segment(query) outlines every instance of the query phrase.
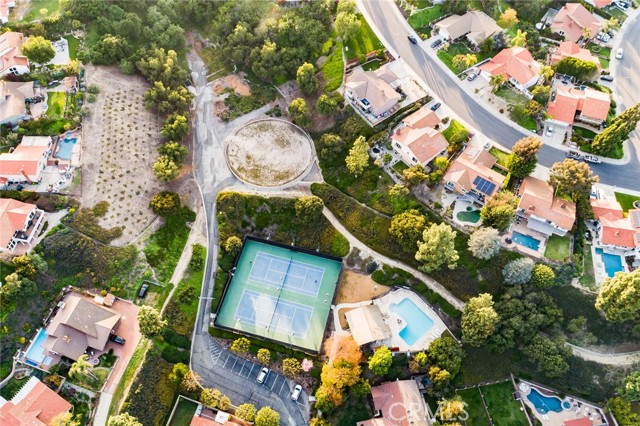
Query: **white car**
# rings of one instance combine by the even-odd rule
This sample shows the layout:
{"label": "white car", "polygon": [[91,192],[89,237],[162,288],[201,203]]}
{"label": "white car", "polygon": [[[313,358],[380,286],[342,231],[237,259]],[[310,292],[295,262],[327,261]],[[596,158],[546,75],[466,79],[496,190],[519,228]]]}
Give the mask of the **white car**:
{"label": "white car", "polygon": [[553,133],[554,128],[553,127],[552,125],[549,125],[547,129],[546,134],[547,136],[551,136]]}
{"label": "white car", "polygon": [[301,385],[296,385],[291,395],[291,399],[294,401],[297,401],[301,393],[302,389]]}
{"label": "white car", "polygon": [[583,160],[590,163],[599,164],[601,163],[601,161],[597,156],[591,155],[585,155],[583,158],[585,159]]}
{"label": "white car", "polygon": [[264,367],[260,370],[260,371],[256,379],[257,383],[261,384],[264,382],[268,375],[270,370],[268,368]]}
{"label": "white car", "polygon": [[618,48],[616,52],[615,58],[619,60],[621,60],[623,57],[623,50],[622,48]]}

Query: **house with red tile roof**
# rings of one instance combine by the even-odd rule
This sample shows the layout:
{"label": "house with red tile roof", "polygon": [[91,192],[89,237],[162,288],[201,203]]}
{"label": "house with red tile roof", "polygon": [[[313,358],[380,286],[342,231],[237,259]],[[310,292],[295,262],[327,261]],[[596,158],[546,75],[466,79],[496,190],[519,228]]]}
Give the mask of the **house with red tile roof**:
{"label": "house with red tile roof", "polygon": [[373,399],[375,414],[374,418],[365,421],[357,422],[357,426],[428,426],[430,425],[428,408],[415,380],[397,380],[397,381],[382,383],[381,385],[371,388],[371,394]]}
{"label": "house with red tile roof", "polygon": [[599,73],[601,69],[599,58],[593,54],[590,50],[581,47],[576,43],[569,41],[565,41],[560,43],[555,52],[551,53],[551,65],[555,64],[566,58],[575,58],[586,62],[590,62],[596,64],[598,72]]}
{"label": "house with red tile roof", "polygon": [[438,31],[438,36],[448,41],[456,40],[464,37],[472,44],[478,46],[487,39],[503,31],[501,27],[497,25],[494,20],[483,12],[473,10],[461,15],[454,14],[434,24],[434,26]]}
{"label": "house with red tile roof", "polygon": [[601,9],[613,3],[613,0],[585,0],[586,3]]}
{"label": "house with red tile roof", "polygon": [[558,121],[571,125],[576,120],[596,126],[600,126],[607,118],[611,102],[610,95],[587,87],[583,90],[557,85],[556,89],[549,102],[547,112],[552,119]]}
{"label": "house with red tile roof", "polygon": [[590,39],[594,38],[601,30],[604,24],[603,20],[591,13],[580,3],[567,3],[561,8],[555,16],[551,24],[550,28],[552,32],[564,36],[565,40],[574,42],[578,42],[581,38]]}
{"label": "house with red tile roof", "polygon": [[359,67],[355,69],[352,74],[348,77],[345,85],[347,98],[352,101],[353,105],[365,113],[369,113],[373,115],[377,118],[385,116],[392,112],[395,109],[402,97],[395,89],[398,78],[394,73],[385,66],[373,71],[365,71]]}
{"label": "house with red tile roof", "polygon": [[484,205],[485,198],[490,197],[499,191],[505,181],[505,176],[492,169],[497,161],[495,157],[472,141],[458,157],[453,161],[444,177],[445,188],[466,196],[470,199],[468,200],[481,205]]}
{"label": "house with red tile roof", "polygon": [[576,215],[576,205],[572,202],[559,197],[554,194],[553,187],[546,181],[529,176],[524,179],[519,192],[520,198],[516,214],[526,219],[528,228],[541,233],[547,236],[556,235],[563,236],[572,229]]}
{"label": "house with red tile roof", "polygon": [[10,9],[16,6],[15,0],[0,0],[0,21],[3,25],[9,21]]}
{"label": "house with red tile roof", "polygon": [[497,75],[501,75],[518,89],[522,91],[526,91],[530,87],[536,84],[540,76],[541,70],[541,65],[537,62],[526,48],[517,47],[505,48],[487,62],[479,66],[480,74],[488,80]]}
{"label": "house with red tile roof", "polygon": [[46,214],[34,205],[11,199],[3,198],[0,201],[0,252],[5,251],[12,252],[19,243],[25,244],[31,247],[31,243],[35,240],[43,224]]}
{"label": "house with red tile roof", "polygon": [[31,183],[40,181],[43,171],[47,164],[47,160],[51,152],[52,145],[52,141],[51,137],[39,136],[24,137],[21,142],[12,152],[0,154],[0,177],[6,178],[9,182],[24,183]]}
{"label": "house with red tile roof", "polygon": [[36,378],[32,376],[27,383],[22,387],[10,401],[5,401],[0,396],[0,424],[4,426],[50,426],[55,418],[60,415],[68,412],[72,409],[72,405]]}
{"label": "house with red tile roof", "polygon": [[591,419],[587,417],[582,417],[577,419],[567,420],[563,422],[563,426],[593,426],[593,423]]}
{"label": "house with red tile roof", "polygon": [[411,115],[405,118],[392,134],[391,139],[393,147],[401,156],[404,163],[410,166],[418,164],[425,166],[437,156],[445,151],[449,144],[440,131],[433,129],[440,121],[437,115],[424,105],[423,107]]}
{"label": "house with red tile roof", "polygon": [[607,198],[594,198],[590,200],[596,219],[599,221],[599,231],[601,244],[613,248],[617,248],[627,250],[632,250],[640,246],[640,209],[630,209],[626,218],[625,216],[622,207],[618,201],[612,197]]}
{"label": "house with red tile roof", "polygon": [[215,410],[208,408],[202,404],[199,404],[191,421],[189,426],[248,426],[251,424],[221,410]]}
{"label": "house with red tile roof", "polygon": [[17,75],[25,74],[29,72],[29,60],[22,54],[21,47],[25,39],[24,34],[10,31],[0,35],[0,77],[10,74]]}

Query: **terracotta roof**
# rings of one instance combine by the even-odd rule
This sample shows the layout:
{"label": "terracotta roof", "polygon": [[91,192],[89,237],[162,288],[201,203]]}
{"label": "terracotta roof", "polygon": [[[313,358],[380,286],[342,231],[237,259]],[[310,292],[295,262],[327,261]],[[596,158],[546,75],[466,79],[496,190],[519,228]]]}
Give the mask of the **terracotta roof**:
{"label": "terracotta roof", "polygon": [[12,153],[8,153],[0,154],[0,175],[5,176],[20,175],[23,171],[32,179],[37,179],[39,165],[43,159],[46,152],[49,148],[45,146],[26,146],[18,145]]}
{"label": "terracotta roof", "polygon": [[452,39],[456,39],[465,35],[476,44],[480,44],[488,38],[497,33],[502,31],[502,28],[498,26],[494,20],[483,12],[479,11],[470,11],[462,15],[452,15],[436,23],[435,27],[446,29]]}
{"label": "terracotta roof", "polygon": [[441,122],[441,121],[437,114],[425,105],[417,111],[403,119],[402,122],[408,126],[415,127],[434,127]]}
{"label": "terracotta roof", "polygon": [[556,52],[551,55],[551,64],[555,64],[565,58],[572,57],[583,61],[595,63],[599,71],[600,69],[600,62],[598,58],[594,55],[587,49],[582,48],[577,44],[573,42],[569,41],[564,41],[566,42],[561,42]]}
{"label": "terracotta roof", "polygon": [[[35,378],[31,378],[30,382],[34,379],[36,383],[27,383],[26,385],[32,386],[31,390],[17,401],[15,397],[0,407],[0,423],[4,426],[49,426],[55,417],[70,410],[72,405]],[[21,396],[20,392],[15,396]]]}
{"label": "terracotta roof", "polygon": [[554,120],[560,121],[571,125],[574,122],[579,102],[579,100],[574,93],[572,93],[568,88],[561,86],[557,86],[556,96],[554,101],[549,101],[547,112]]}
{"label": "terracotta roof", "polygon": [[[579,99],[578,109],[582,115],[589,118],[605,121],[607,118],[611,102],[609,94],[589,88],[585,88],[583,92],[584,96]],[[576,89],[571,89],[575,91],[580,91]]]}
{"label": "terracotta roof", "polygon": [[630,221],[626,218],[621,219],[617,218],[611,213],[607,213],[599,218],[602,226],[602,231],[601,240],[603,244],[611,245],[621,247],[634,249],[640,241],[640,236],[637,229],[633,227]]}
{"label": "terracotta roof", "polygon": [[486,63],[480,66],[479,69],[494,75],[502,74],[507,79],[512,78],[520,84],[524,85],[530,81],[536,76],[540,74],[541,68],[540,64],[534,59],[529,51],[522,47],[513,47],[504,49]]}
{"label": "terracotta roof", "polygon": [[455,182],[467,192],[474,190],[473,181],[479,176],[487,180],[496,184],[496,187],[492,193],[487,195],[491,195],[499,190],[504,181],[505,177],[492,169],[496,162],[496,158],[491,155],[487,150],[479,150],[471,143],[456,159],[451,165],[447,173],[444,178],[445,181]]}
{"label": "terracotta roof", "polygon": [[561,198],[554,195],[554,191],[551,185],[545,181],[532,177],[526,177],[523,181],[519,193],[520,197],[521,196],[518,207],[523,210],[527,216],[533,215],[552,222],[557,226],[568,231],[572,228],[575,221],[576,207],[575,203]]}
{"label": "terracotta roof", "polygon": [[593,209],[596,219],[597,219],[606,214],[610,214],[610,217],[614,217],[620,219],[624,217],[623,210],[621,206],[618,201],[614,198],[609,198],[599,199],[590,199],[590,203]]}
{"label": "terracotta roof", "polygon": [[4,199],[0,199],[0,247],[6,248],[15,231],[23,229],[30,213],[37,207],[34,205],[11,199]]}
{"label": "terracotta roof", "polygon": [[224,425],[233,426],[241,426],[244,424],[239,420],[235,422],[236,418],[226,420],[225,423],[221,423],[215,420],[215,414],[211,409],[205,408],[202,411],[201,415],[194,415],[191,421],[190,426],[226,426]]}
{"label": "terracotta roof", "polygon": [[586,117],[593,119],[605,121],[607,117],[610,105],[610,96],[605,93],[589,88],[582,90],[557,85],[555,101],[549,101],[547,112],[554,119],[569,124],[573,123],[577,112]]}
{"label": "terracotta roof", "polygon": [[437,155],[448,147],[448,142],[440,132],[429,127],[417,128],[405,126],[395,132],[392,136],[392,140],[408,147],[420,164],[424,164],[429,162],[434,159]]}
{"label": "terracotta roof", "polygon": [[0,73],[15,65],[28,65],[28,61],[21,51],[21,47],[24,41],[24,34],[10,31],[5,33],[0,36]]}
{"label": "terracotta roof", "polygon": [[596,7],[601,8],[605,7],[609,5],[614,1],[612,0],[591,0],[591,1]]}
{"label": "terracotta roof", "polygon": [[590,32],[590,38],[595,37],[602,27],[603,23],[586,9],[581,3],[568,3],[561,8],[551,24],[551,31],[558,33],[563,32],[565,39],[576,42],[582,37],[584,28],[589,28]]}
{"label": "terracotta roof", "polygon": [[382,417],[387,422],[381,423],[369,423],[370,425],[417,426],[428,425],[426,407],[423,397],[418,388],[417,383],[413,380],[398,380],[391,382],[387,382],[375,387],[371,387],[371,392],[375,410],[381,411]]}
{"label": "terracotta roof", "polygon": [[351,89],[355,96],[359,99],[367,99],[374,109],[379,110],[384,109],[388,104],[396,103],[401,99],[401,95],[394,90],[388,83],[398,79],[396,78],[392,80],[394,74],[390,71],[379,72],[382,68],[375,71],[364,71],[358,72],[357,70],[349,77],[345,87]]}
{"label": "terracotta roof", "polygon": [[629,221],[630,221],[632,226],[636,228],[640,228],[640,209],[633,209],[628,211],[628,215]]}
{"label": "terracotta roof", "polygon": [[564,426],[592,426],[593,422],[587,417],[582,417],[582,418],[564,421]]}

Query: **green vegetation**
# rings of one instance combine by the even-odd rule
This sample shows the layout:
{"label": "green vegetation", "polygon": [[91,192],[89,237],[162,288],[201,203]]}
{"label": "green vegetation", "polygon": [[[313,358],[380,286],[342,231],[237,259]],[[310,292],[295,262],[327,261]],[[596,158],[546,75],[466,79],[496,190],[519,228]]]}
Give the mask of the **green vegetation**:
{"label": "green vegetation", "polygon": [[483,395],[492,420],[496,424],[514,426],[526,426],[529,424],[526,418],[522,412],[520,403],[513,398],[514,388],[511,381],[500,383],[479,388]]}
{"label": "green vegetation", "polygon": [[577,126],[574,126],[573,129],[572,135],[580,136],[581,137],[587,139],[592,139],[596,136],[596,132],[593,131],[589,129]]}
{"label": "green vegetation", "polygon": [[636,200],[640,202],[640,196],[636,196],[624,193],[616,192],[615,195],[617,200],[620,204],[622,208],[625,213],[629,210],[634,208],[633,204]]}
{"label": "green vegetation", "polygon": [[365,420],[371,418],[371,414],[369,411],[368,404],[364,398],[359,399],[352,396],[350,396],[347,400],[335,413],[331,418],[332,420],[330,424],[337,426],[351,426]]}
{"label": "green vegetation", "polygon": [[80,43],[80,39],[77,38],[73,36],[66,36],[64,37],[68,42],[70,59],[74,60],[77,58],[77,54]]}
{"label": "green vegetation", "polygon": [[492,146],[489,151],[492,156],[494,156],[497,160],[497,164],[498,164],[504,167],[508,167],[508,160],[509,154],[493,146]]}
{"label": "green vegetation", "polygon": [[249,349],[249,353],[253,354],[257,354],[259,349],[264,348],[268,349],[273,353],[278,353],[284,356],[291,357],[301,360],[310,356],[300,351],[294,350],[286,346],[277,343],[264,340],[250,336],[241,335],[230,331],[218,329],[210,326],[209,333],[214,337],[216,337],[231,340],[235,340],[239,338],[247,338],[251,343]]}
{"label": "green vegetation", "polygon": [[13,378],[9,380],[7,384],[0,388],[0,396],[7,400],[11,400],[16,393],[21,389],[24,384],[28,381],[29,377],[28,376],[20,379]]}
{"label": "green vegetation", "polygon": [[431,29],[429,25],[433,20],[437,19],[445,14],[444,8],[442,4],[438,4],[428,9],[423,10],[412,15],[408,18],[408,22],[414,30],[420,34],[424,39],[424,36],[430,36],[431,32]]}
{"label": "green vegetation", "polygon": [[443,131],[442,130],[442,134],[449,143],[452,137],[452,136],[462,131],[467,131],[467,130],[461,123],[454,119],[452,119],[448,127]]}
{"label": "green vegetation", "polygon": [[125,396],[125,391],[133,379],[136,372],[140,364],[144,359],[149,345],[149,341],[143,338],[134,351],[114,392],[109,410],[109,415],[116,415],[119,411],[120,406]]}
{"label": "green vegetation", "polygon": [[181,255],[189,235],[190,229],[185,223],[195,220],[195,213],[184,206],[179,212],[165,218],[165,224],[150,237],[144,250],[144,253],[149,264],[154,268],[157,277],[160,282],[167,282],[170,278]]}
{"label": "green vegetation", "polygon": [[459,74],[462,70],[455,67],[453,63],[453,58],[457,55],[461,55],[474,54],[479,62],[490,57],[494,56],[495,52],[493,51],[489,51],[485,53],[478,52],[476,53],[472,52],[462,43],[451,43],[446,51],[445,49],[438,50],[437,55],[440,60],[455,74]]}
{"label": "green vegetation", "polygon": [[225,58],[224,53],[221,48],[205,47],[199,51],[199,54],[206,66],[209,73],[208,78],[207,76],[208,81],[212,81],[223,76],[232,73],[234,68],[230,66],[224,61],[228,58]]}
{"label": "green vegetation", "polygon": [[69,227],[78,231],[83,234],[95,239],[104,244],[108,244],[113,240],[122,236],[122,227],[115,227],[108,229],[103,228],[98,222],[100,217],[104,216],[108,210],[109,204],[105,201],[96,204],[93,208],[81,208],[71,215],[65,218],[64,221]]}
{"label": "green vegetation", "polygon": [[579,281],[580,285],[591,289],[595,288],[595,280],[593,262],[593,258],[591,248],[587,246],[584,251],[584,259],[583,257],[584,267],[583,274],[580,276]]}
{"label": "green vegetation", "polygon": [[62,118],[64,111],[66,96],[65,92],[47,92],[47,104],[48,106],[47,111],[47,115],[52,118]]}
{"label": "green vegetation", "polygon": [[179,398],[176,409],[170,422],[169,426],[189,426],[197,408],[197,404],[189,400],[183,398]]}
{"label": "green vegetation", "polygon": [[361,23],[361,27],[357,34],[347,41],[346,46],[345,54],[347,61],[357,58],[360,59],[365,57],[368,53],[385,48],[382,44],[366,21],[363,15],[359,14],[358,17]]}
{"label": "green vegetation", "polygon": [[100,391],[108,375],[110,370],[106,368],[96,367],[98,368],[91,368],[90,371],[96,377],[95,379],[87,375],[80,374],[76,375],[73,379],[69,379],[71,383],[75,383],[87,389],[91,390],[95,392]]}
{"label": "green vegetation", "polygon": [[220,116],[225,121],[230,121],[261,107],[276,99],[276,89],[271,85],[260,81],[253,73],[249,73],[247,79],[250,84],[251,92],[250,96],[242,96],[236,93],[233,88],[225,89],[230,94],[224,101],[226,109]]}
{"label": "green vegetation", "polygon": [[324,92],[331,92],[337,90],[342,84],[344,71],[343,50],[343,44],[341,40],[337,40],[335,45],[331,54],[327,58],[320,68],[324,75],[325,83]]}
{"label": "green vegetation", "polygon": [[[31,21],[51,16],[58,12],[60,8],[60,0],[32,0],[30,3],[30,7],[28,12],[24,15],[23,21]],[[43,9],[46,9],[47,11],[44,15],[39,12]]]}
{"label": "green vegetation", "polygon": [[489,420],[487,416],[479,390],[475,387],[466,389],[456,392],[467,405],[466,408],[469,418],[465,423],[469,426],[485,426],[489,425]]}
{"label": "green vegetation", "polygon": [[563,261],[570,256],[570,236],[561,237],[557,235],[552,235],[548,240],[544,255],[545,257],[550,259],[559,261]]}

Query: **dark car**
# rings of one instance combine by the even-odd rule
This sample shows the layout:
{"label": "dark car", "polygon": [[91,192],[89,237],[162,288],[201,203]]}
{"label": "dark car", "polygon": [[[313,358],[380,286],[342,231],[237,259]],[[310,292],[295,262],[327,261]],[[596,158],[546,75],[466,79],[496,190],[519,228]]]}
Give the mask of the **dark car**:
{"label": "dark car", "polygon": [[610,75],[604,75],[599,78],[604,81],[611,82],[614,80],[614,77]]}
{"label": "dark car", "polygon": [[579,160],[583,157],[578,152],[571,150],[566,153],[566,157],[578,160]]}
{"label": "dark car", "polygon": [[109,336],[109,340],[118,344],[123,345],[125,344],[126,340],[118,335],[112,334]]}
{"label": "dark car", "polygon": [[442,103],[438,102],[433,105],[432,105],[430,109],[433,111],[436,111],[439,107],[440,109],[441,104]]}
{"label": "dark car", "polygon": [[443,42],[441,39],[437,39],[439,40],[435,40],[431,45],[431,48],[436,48],[440,46]]}
{"label": "dark car", "polygon": [[148,289],[148,284],[143,284],[140,289],[138,295],[139,298],[144,298]]}
{"label": "dark car", "polygon": [[413,44],[417,44],[418,42],[414,35],[408,35],[408,40]]}

